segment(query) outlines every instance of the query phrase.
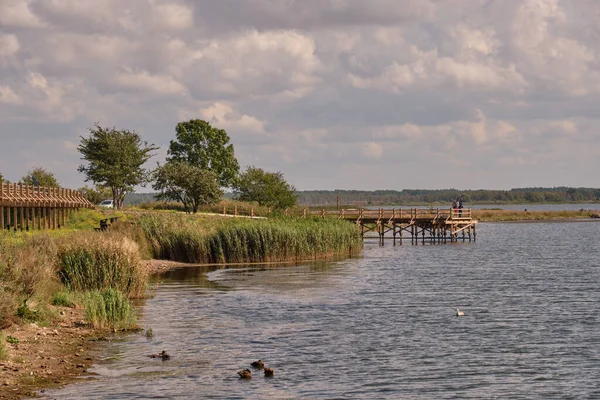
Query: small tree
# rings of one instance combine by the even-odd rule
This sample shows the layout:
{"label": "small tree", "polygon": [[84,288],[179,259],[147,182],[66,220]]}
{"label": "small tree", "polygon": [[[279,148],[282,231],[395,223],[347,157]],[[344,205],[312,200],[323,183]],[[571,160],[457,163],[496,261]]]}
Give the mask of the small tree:
{"label": "small tree", "polygon": [[87,161],[89,165],[81,165],[77,170],[86,174],[86,182],[91,181],[100,186],[110,188],[114,204],[117,209],[121,209],[126,194],[133,190],[133,186],[146,184],[150,173],[141,166],[154,155],[150,152],[159,149],[152,144],[148,145],[147,141],[142,141],[140,134],[134,131],[124,130],[118,130],[114,128],[103,128],[97,123],[89,130],[91,135],[87,138],[81,137],[81,142],[78,149],[82,155],[82,159]]}
{"label": "small tree", "polygon": [[42,186],[47,187],[59,187],[59,184],[53,173],[46,170],[40,166],[36,166],[25,175],[21,178],[21,182],[26,185]]}
{"label": "small tree", "polygon": [[167,161],[186,162],[202,169],[213,171],[217,176],[219,184],[224,187],[230,187],[239,172],[239,164],[234,154],[234,148],[232,144],[229,144],[230,139],[225,130],[212,127],[208,122],[196,119],[185,122],[178,123],[176,127],[176,140],[172,140],[169,147]]}
{"label": "small tree", "polygon": [[217,181],[217,177],[215,173],[187,163],[177,162],[168,162],[155,170],[155,181],[153,188],[160,191],[157,197],[160,200],[173,200],[183,202],[186,211],[196,213],[200,205],[205,204],[209,205],[217,203],[223,194]]}
{"label": "small tree", "polygon": [[296,189],[293,186],[286,182],[281,172],[274,173],[266,172],[262,169],[250,165],[245,172],[240,175],[235,185],[236,197],[242,201],[254,201],[263,206],[271,207],[277,209],[283,209],[291,207],[296,204],[297,196],[294,194]]}
{"label": "small tree", "polygon": [[86,199],[93,204],[97,204],[104,200],[108,198],[112,198],[112,192],[110,188],[104,187],[88,187],[87,185],[77,190],[83,193]]}

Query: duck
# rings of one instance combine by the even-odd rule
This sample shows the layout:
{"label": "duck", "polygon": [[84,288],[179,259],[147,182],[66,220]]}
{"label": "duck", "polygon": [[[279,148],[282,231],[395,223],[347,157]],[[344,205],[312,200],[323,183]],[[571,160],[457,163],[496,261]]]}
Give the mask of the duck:
{"label": "duck", "polygon": [[251,366],[257,369],[263,369],[265,365],[263,361],[259,359],[258,361],[255,361],[251,363]]}
{"label": "duck", "polygon": [[165,351],[164,350],[159,353],[153,354],[149,357],[154,358],[160,358],[163,360],[168,360],[170,359],[170,355]]}
{"label": "duck", "polygon": [[463,311],[461,311],[458,309],[456,309],[456,316],[458,317],[463,316],[465,315]]}
{"label": "duck", "polygon": [[271,368],[264,368],[264,376],[267,377],[273,377],[274,375],[274,370]]}
{"label": "duck", "polygon": [[243,370],[237,372],[241,379],[251,379],[252,377],[252,373],[249,369],[245,369]]}

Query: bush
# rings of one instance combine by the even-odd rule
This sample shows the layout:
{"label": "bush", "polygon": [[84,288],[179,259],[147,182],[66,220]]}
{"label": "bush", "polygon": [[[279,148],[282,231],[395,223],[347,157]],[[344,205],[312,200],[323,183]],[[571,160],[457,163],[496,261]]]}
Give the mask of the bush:
{"label": "bush", "polygon": [[73,237],[67,242],[60,243],[58,254],[58,274],[62,282],[71,290],[80,292],[110,288],[116,289],[133,298],[143,296],[146,288],[147,271],[141,264],[137,244],[132,240],[118,233],[87,232]]}
{"label": "bush", "polygon": [[84,308],[87,321],[95,328],[118,330],[136,329],[136,322],[135,311],[127,297],[120,291],[112,288],[101,291],[91,291],[86,293],[84,297]]}

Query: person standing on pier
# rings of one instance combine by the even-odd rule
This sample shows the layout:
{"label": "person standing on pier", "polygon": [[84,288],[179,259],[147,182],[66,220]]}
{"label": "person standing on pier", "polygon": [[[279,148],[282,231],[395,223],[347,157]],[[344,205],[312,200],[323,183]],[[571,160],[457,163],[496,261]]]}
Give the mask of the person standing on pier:
{"label": "person standing on pier", "polygon": [[457,200],[453,201],[452,206],[452,216],[455,216],[458,210],[458,204]]}
{"label": "person standing on pier", "polygon": [[458,209],[459,217],[463,216],[462,215],[463,203],[462,198],[459,198],[458,201]]}

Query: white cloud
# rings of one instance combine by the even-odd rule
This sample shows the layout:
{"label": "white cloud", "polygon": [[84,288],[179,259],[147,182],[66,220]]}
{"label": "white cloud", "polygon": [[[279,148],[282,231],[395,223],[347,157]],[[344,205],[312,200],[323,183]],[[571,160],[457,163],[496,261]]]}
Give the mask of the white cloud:
{"label": "white cloud", "polygon": [[20,48],[19,42],[17,36],[13,34],[4,34],[0,33],[0,67],[6,66],[10,64],[15,58]]}
{"label": "white cloud", "polygon": [[378,159],[382,157],[383,153],[383,148],[381,144],[379,143],[373,142],[369,142],[362,145],[362,153],[364,157],[374,159]]}
{"label": "white cloud", "polygon": [[167,3],[165,4],[160,4],[154,5],[153,10],[154,21],[157,27],[172,30],[183,30],[188,28],[193,25],[194,20],[193,18],[194,12],[191,8],[181,4]]}
{"label": "white cloud", "polygon": [[200,116],[205,120],[218,127],[229,130],[245,133],[265,133],[265,122],[261,121],[254,117],[244,114],[240,114],[234,111],[231,105],[227,103],[218,102],[200,111]]}
{"label": "white cloud", "polygon": [[0,2],[0,26],[7,28],[19,27],[20,28],[36,28],[44,26],[37,16],[33,14],[30,8],[31,1],[25,0],[4,0]]}
{"label": "white cloud", "polygon": [[151,74],[147,71],[139,71],[127,70],[115,76],[115,82],[120,88],[137,90],[145,92],[152,92],[164,95],[185,95],[187,91],[186,87],[172,77],[165,75],[155,75]]}
{"label": "white cloud", "polygon": [[22,102],[18,95],[16,94],[12,88],[8,86],[4,86],[0,85],[0,103],[11,104],[22,104]]}
{"label": "white cloud", "polygon": [[[449,166],[460,168],[470,186],[511,186],[511,181],[520,182],[584,185],[597,182],[591,171],[600,169],[600,122],[596,105],[600,100],[600,4],[596,1],[533,0],[487,1],[373,0],[247,0],[243,1],[181,0],[101,0],[90,2],[75,0],[0,0],[0,131],[11,138],[0,150],[0,159],[7,165],[21,165],[12,148],[27,148],[31,159],[60,160],[65,182],[78,182],[76,167],[79,161],[72,144],[94,121],[142,132],[147,140],[162,147],[162,157],[176,122],[200,117],[229,132],[242,165],[253,163],[270,170],[282,170],[300,188],[316,187],[312,184],[353,187],[352,172],[369,171],[376,177],[360,183],[372,187],[390,187],[384,171],[411,167],[420,172],[393,184],[417,187],[427,180],[429,187],[444,186],[453,178]],[[30,147],[43,138],[53,138],[52,155],[41,155],[43,147]],[[571,178],[574,182],[556,181],[557,177]]]}

